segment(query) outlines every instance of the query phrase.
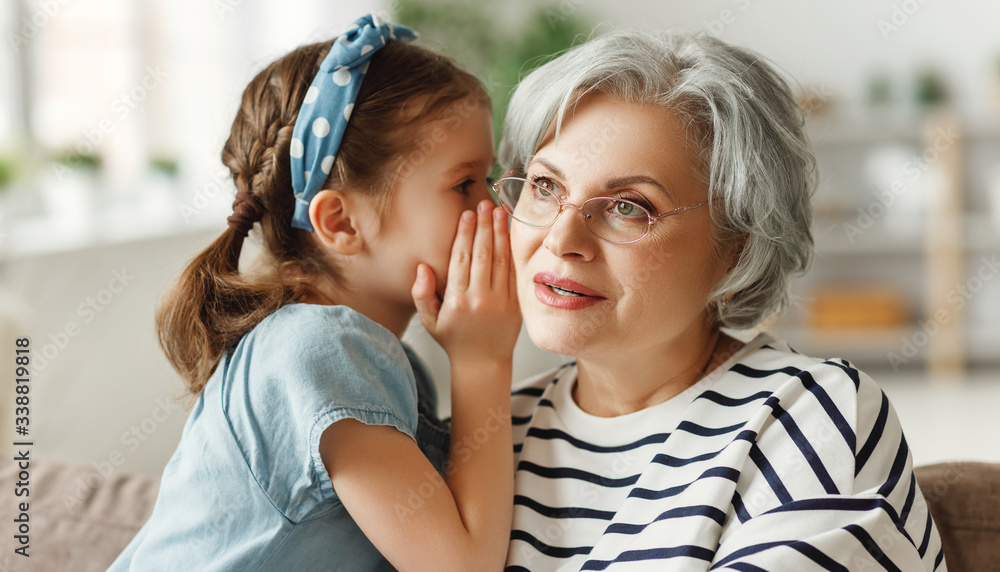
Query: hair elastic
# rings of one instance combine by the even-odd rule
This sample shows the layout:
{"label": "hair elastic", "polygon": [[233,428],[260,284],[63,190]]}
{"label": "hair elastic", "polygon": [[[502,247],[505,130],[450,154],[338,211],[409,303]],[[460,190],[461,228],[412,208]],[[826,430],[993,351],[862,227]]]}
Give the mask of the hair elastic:
{"label": "hair elastic", "polygon": [[227,220],[229,226],[235,230],[243,237],[247,236],[254,223],[262,219],[265,212],[265,208],[257,198],[244,191],[241,191],[236,194],[233,206],[233,214]]}
{"label": "hair elastic", "polygon": [[387,40],[411,41],[417,38],[417,33],[406,27],[383,22],[376,16],[369,14],[358,19],[347,32],[336,39],[307,91],[295,123],[290,148],[292,183],[295,201],[291,227],[313,231],[308,212],[309,204],[323,186],[330,173],[372,55],[386,45]]}

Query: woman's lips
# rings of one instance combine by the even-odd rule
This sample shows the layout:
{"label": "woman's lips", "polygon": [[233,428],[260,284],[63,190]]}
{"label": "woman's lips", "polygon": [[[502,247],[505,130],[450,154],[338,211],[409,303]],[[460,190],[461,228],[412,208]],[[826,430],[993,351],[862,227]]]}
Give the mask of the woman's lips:
{"label": "woman's lips", "polygon": [[575,310],[585,308],[596,304],[606,299],[603,295],[574,281],[560,277],[548,272],[539,272],[534,277],[536,298],[544,304],[555,308]]}

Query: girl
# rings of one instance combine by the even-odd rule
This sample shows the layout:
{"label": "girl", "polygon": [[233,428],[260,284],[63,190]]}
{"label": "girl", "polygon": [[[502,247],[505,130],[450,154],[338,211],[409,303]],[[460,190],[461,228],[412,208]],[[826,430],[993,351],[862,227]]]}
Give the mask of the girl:
{"label": "girl", "polygon": [[[383,570],[499,570],[504,561],[513,499],[509,391],[512,349],[520,326],[510,267],[506,215],[487,201],[486,177],[494,162],[489,101],[480,82],[445,57],[408,44],[413,32],[366,15],[340,39],[299,48],[268,66],[248,86],[222,155],[238,190],[229,229],[190,264],[163,302],[156,318],[161,345],[196,399],[177,450],[166,467],[154,512],[110,570]],[[448,468],[431,464],[435,434],[417,408],[427,401],[398,339],[416,310],[428,331],[449,352],[454,415]],[[264,271],[252,276],[237,270],[243,238],[259,220],[267,263]]]}

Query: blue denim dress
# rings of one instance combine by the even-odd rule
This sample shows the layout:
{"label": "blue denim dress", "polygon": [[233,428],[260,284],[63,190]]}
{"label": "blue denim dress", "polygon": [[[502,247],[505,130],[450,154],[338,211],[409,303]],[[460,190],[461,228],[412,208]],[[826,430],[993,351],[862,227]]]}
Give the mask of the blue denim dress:
{"label": "blue denim dress", "polygon": [[370,543],[338,499],[319,454],[318,443],[323,430],[338,419],[353,418],[368,424],[390,425],[413,438],[438,471],[444,474],[449,438],[448,426],[437,420],[435,388],[420,359],[387,330],[348,307],[289,304],[265,319],[225,354],[194,405],[178,447],[165,468],[153,514],[109,570],[241,570],[311,570],[378,571],[394,569]]}

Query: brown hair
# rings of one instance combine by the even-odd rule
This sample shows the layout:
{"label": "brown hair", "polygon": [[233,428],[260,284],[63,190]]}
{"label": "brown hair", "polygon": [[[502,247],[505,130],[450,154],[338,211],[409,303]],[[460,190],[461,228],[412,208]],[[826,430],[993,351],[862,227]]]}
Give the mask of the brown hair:
{"label": "brown hair", "polygon": [[[291,185],[289,150],[294,124],[305,94],[334,40],[300,47],[267,66],[247,85],[221,159],[230,170],[237,191],[246,192],[259,201],[265,212],[260,222],[266,271],[255,277],[240,274],[238,269],[244,234],[230,227],[192,261],[162,299],[155,317],[159,342],[172,366],[181,374],[191,395],[200,392],[225,351],[231,348],[260,321],[289,302],[302,298],[315,278],[337,283],[338,271],[315,243],[311,232],[290,227],[295,202]],[[464,101],[487,106],[490,101],[480,81],[444,56],[411,44],[392,41],[373,55],[325,188],[352,189],[375,201],[380,213],[386,213],[404,154],[423,125],[442,116],[447,109]]]}

